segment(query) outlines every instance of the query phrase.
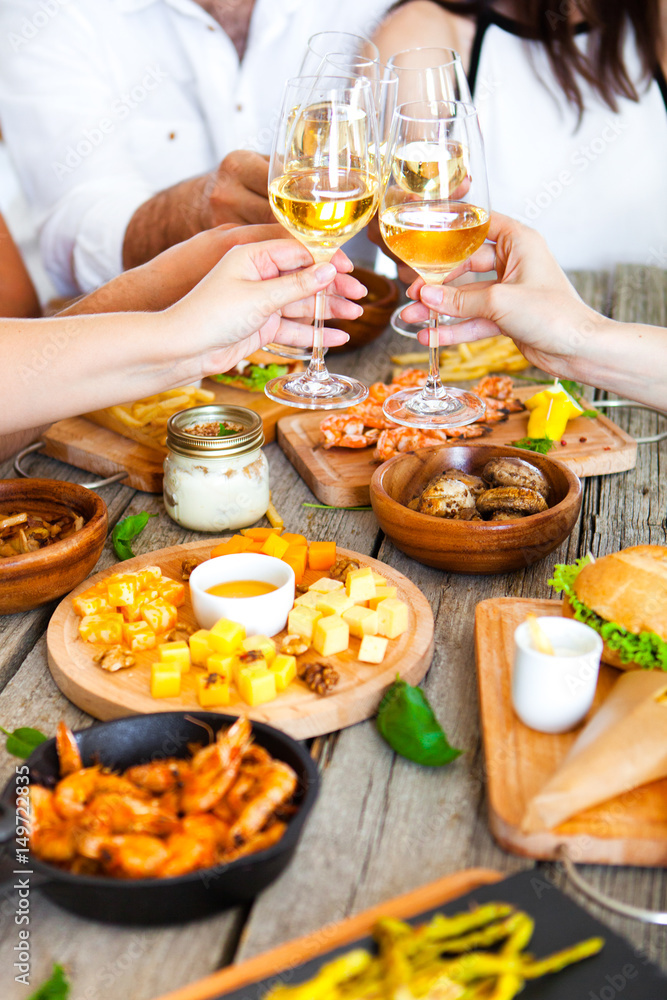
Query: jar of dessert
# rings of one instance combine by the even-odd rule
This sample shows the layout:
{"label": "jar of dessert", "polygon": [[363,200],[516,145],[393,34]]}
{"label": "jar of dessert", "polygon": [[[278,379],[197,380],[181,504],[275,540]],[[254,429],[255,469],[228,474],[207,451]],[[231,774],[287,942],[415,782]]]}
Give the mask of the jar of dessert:
{"label": "jar of dessert", "polygon": [[193,530],[218,533],[237,529],[254,523],[265,514],[269,504],[269,466],[262,449],[264,438],[262,421],[258,414],[245,407],[221,404],[209,404],[183,410],[171,416],[167,429],[167,456],[165,460],[163,492],[166,510],[170,517],[183,527]]}

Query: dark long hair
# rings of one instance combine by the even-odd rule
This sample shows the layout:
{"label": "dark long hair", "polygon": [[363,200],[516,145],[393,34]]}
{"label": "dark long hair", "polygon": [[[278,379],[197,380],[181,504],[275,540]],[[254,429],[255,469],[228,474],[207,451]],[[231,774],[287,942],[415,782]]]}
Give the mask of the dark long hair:
{"label": "dark long hair", "polygon": [[[662,46],[659,0],[578,0],[576,6],[590,30],[586,51],[582,52],[575,43],[575,30],[568,17],[573,5],[572,0],[513,0],[513,17],[525,28],[524,37],[540,41],[544,45],[554,74],[568,100],[582,113],[584,109],[578,78],[585,80],[613,111],[618,111],[617,97],[624,97],[636,101],[640,97],[623,61],[623,43],[628,23],[634,30],[643,78],[647,80],[658,70]],[[490,0],[433,0],[442,8],[457,15],[477,17],[494,6]],[[403,6],[410,0],[402,0],[396,6]]]}

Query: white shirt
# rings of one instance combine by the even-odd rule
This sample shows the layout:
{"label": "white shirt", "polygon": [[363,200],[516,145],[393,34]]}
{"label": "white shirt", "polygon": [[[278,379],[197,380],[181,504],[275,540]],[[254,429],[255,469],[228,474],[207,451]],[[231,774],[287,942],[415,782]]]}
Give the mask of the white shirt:
{"label": "white shirt", "polygon": [[[639,102],[618,97],[618,113],[611,111],[584,80],[578,78],[586,109],[579,124],[577,111],[564,97],[541,44],[525,41],[494,23],[484,33],[474,91],[485,144],[492,209],[519,219],[542,233],[561,266],[566,269],[611,269],[620,262],[664,267],[667,260],[667,109],[656,80],[638,82]],[[624,61],[633,80],[639,81],[640,67],[632,32],[628,31],[624,48]],[[587,35],[577,34],[577,44],[585,48]]]}
{"label": "white shirt", "polygon": [[321,30],[344,30],[369,36],[393,0],[256,0],[242,63],[228,35],[194,0],[0,0],[0,121],[15,167],[28,199],[40,213],[42,257],[61,294],[92,290],[121,272],[124,230],[138,207],[160,190],[213,169],[230,151],[241,148],[269,153],[285,80],[297,74],[310,35]]}

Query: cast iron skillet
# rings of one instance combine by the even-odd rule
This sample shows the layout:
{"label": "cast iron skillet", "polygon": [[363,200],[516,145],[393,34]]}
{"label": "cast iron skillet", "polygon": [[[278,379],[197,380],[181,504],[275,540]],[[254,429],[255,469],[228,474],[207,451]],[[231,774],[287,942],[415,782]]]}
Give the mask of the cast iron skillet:
{"label": "cast iron skillet", "polygon": [[[317,797],[319,784],[318,772],[305,747],[280,731],[259,722],[251,722],[255,741],[273,756],[294,768],[299,780],[296,802],[298,808],[280,841],[268,849],[230,863],[173,878],[129,880],[71,874],[30,855],[30,866],[15,864],[15,779],[10,779],[0,798],[0,843],[9,844],[11,869],[29,867],[31,888],[39,888],[51,901],[80,916],[111,923],[150,925],[177,923],[202,917],[245,900],[251,900],[283,871],[294,853],[304,823]],[[232,724],[237,717],[208,712],[167,712],[128,717],[94,725],[75,734],[85,767],[98,762],[116,770],[161,758],[189,756],[187,744],[208,742],[207,730],[195,721],[205,722],[215,732]],[[54,738],[39,746],[28,760],[31,781],[53,787],[59,776]],[[9,889],[17,879],[11,875],[0,891]]]}

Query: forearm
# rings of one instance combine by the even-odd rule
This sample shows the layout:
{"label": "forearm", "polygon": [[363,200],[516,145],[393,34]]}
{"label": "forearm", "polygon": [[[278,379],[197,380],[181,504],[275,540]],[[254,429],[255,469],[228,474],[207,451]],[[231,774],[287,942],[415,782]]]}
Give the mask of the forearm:
{"label": "forearm", "polygon": [[198,377],[196,363],[188,363],[173,323],[168,315],[135,314],[130,317],[121,313],[102,316],[62,318],[34,321],[0,321],[0,352],[9,362],[0,414],[0,435],[6,435],[65,417],[148,395],[167,388],[184,384]]}
{"label": "forearm", "polygon": [[123,245],[123,265],[125,269],[134,268],[149,261],[166,249],[189,238],[207,228],[202,222],[206,201],[206,188],[212,181],[208,174],[179,183],[157,194],[140,206],[131,219],[126,230]]}
{"label": "forearm", "polygon": [[41,312],[39,301],[28,271],[1,215],[0,216],[0,316],[15,317],[38,317]]}

